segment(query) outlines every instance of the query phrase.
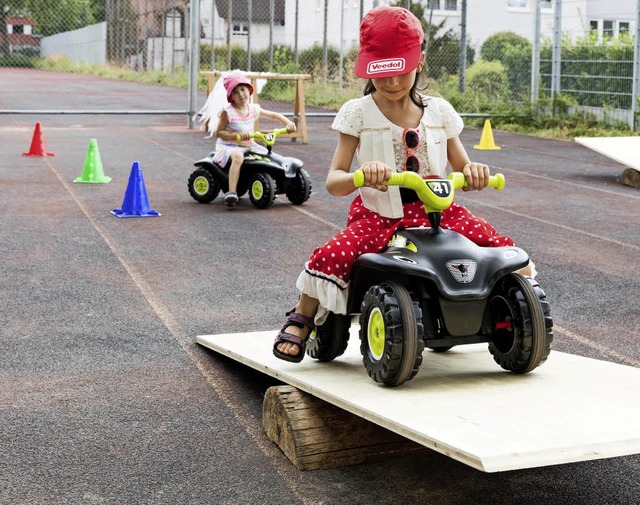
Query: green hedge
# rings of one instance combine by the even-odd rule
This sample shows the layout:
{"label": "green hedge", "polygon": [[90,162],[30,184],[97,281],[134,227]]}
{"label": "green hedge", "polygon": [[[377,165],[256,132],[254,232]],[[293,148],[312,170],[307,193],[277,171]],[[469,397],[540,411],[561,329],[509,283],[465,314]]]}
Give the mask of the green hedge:
{"label": "green hedge", "polygon": [[[610,108],[631,109],[632,98],[634,46],[629,44],[624,44],[611,40],[598,44],[584,40],[574,45],[564,41],[561,54],[561,93],[571,95],[579,105]],[[541,80],[543,89],[550,89],[551,83],[552,48],[550,44],[545,44],[541,51]]]}

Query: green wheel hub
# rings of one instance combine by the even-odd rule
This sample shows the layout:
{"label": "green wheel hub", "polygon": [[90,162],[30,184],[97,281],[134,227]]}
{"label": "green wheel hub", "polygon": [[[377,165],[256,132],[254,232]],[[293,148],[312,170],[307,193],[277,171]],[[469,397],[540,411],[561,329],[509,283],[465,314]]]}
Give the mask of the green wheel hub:
{"label": "green wheel hub", "polygon": [[384,319],[380,309],[376,307],[371,312],[369,316],[368,329],[367,336],[368,334],[368,343],[373,359],[380,360],[383,355],[385,346],[385,328]]}
{"label": "green wheel hub", "polygon": [[251,191],[253,196],[256,200],[260,200],[263,197],[264,193],[264,188],[261,182],[257,180],[255,181],[254,181],[251,187]]}
{"label": "green wheel hub", "polygon": [[200,195],[204,195],[208,192],[210,187],[209,182],[204,176],[199,176],[194,179],[193,186],[195,192]]}

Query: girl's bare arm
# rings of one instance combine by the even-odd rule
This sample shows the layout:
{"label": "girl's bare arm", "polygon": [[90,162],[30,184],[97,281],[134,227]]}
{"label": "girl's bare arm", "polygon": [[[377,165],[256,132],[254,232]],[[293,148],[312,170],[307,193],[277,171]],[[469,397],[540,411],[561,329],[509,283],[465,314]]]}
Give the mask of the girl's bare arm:
{"label": "girl's bare arm", "polygon": [[[353,181],[353,175],[349,173],[350,169],[359,141],[359,139],[350,135],[340,133],[338,144],[334,153],[330,169],[326,181],[326,186],[329,193],[335,196],[344,196],[349,194],[356,190]],[[365,178],[365,186],[373,187],[386,192],[387,186],[383,184],[391,177],[392,169],[380,162],[373,161],[364,164],[359,168],[364,172]]]}
{"label": "girl's bare arm", "polygon": [[233,132],[225,128],[229,125],[228,116],[226,111],[222,111],[219,118],[217,127],[215,133],[216,137],[221,138],[224,140],[236,140],[237,132]]}
{"label": "girl's bare arm", "polygon": [[294,123],[281,114],[276,112],[263,109],[260,110],[260,115],[279,122],[283,124],[287,128],[290,133],[296,130],[295,123]]}
{"label": "girl's bare arm", "polygon": [[448,160],[454,172],[461,172],[465,175],[469,189],[482,189],[488,185],[490,173],[490,169],[486,164],[471,162],[465,149],[458,137],[454,137],[447,140],[447,148]]}

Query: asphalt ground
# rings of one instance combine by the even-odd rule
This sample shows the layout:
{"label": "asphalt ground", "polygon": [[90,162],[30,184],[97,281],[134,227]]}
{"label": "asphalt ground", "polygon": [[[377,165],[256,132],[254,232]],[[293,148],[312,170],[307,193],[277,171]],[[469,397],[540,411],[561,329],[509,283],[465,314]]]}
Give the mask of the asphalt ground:
{"label": "asphalt ground", "polygon": [[[186,190],[193,163],[208,153],[213,143],[199,130],[188,130],[186,115],[45,115],[0,114],[0,405],[0,504],[298,504],[418,504],[635,504],[640,490],[640,456],[633,456],[486,475],[437,453],[319,471],[299,472],[264,434],[261,422],[262,397],[274,380],[199,347],[194,341],[198,334],[235,333],[279,328],[296,299],[295,280],[312,249],[343,227],[351,198],[332,198],[323,187],[336,139],[328,118],[308,118],[309,144],[280,140],[275,151],[302,158],[314,184],[311,200],[296,208],[280,197],[269,210],[255,210],[245,196],[234,210],[224,207],[221,197],[206,206],[193,201]],[[575,143],[493,132],[500,151],[473,150],[481,131],[468,128],[461,138],[473,158],[506,175],[507,190],[464,193],[456,198],[515,239],[536,260],[540,282],[550,300],[555,326],[554,350],[640,367],[640,308],[640,192],[619,183],[622,166]],[[0,109],[42,109],[54,99],[72,109],[78,97],[124,108],[160,91],[154,86],[125,84],[103,78],[0,70]],[[109,211],[121,207],[133,161],[140,162],[150,204],[162,217],[118,220]],[[81,174],[91,137],[97,140],[108,184],[73,184]],[[31,158],[21,156],[29,148],[36,120],[41,122],[47,147],[55,157]],[[185,108],[186,91],[161,89],[164,110]],[[291,104],[262,104],[287,112]]]}

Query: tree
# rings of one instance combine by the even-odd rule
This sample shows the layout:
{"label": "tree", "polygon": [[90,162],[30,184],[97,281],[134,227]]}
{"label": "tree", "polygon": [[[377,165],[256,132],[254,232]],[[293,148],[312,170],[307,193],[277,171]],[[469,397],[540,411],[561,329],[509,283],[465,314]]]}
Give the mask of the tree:
{"label": "tree", "polygon": [[524,37],[512,32],[507,31],[496,33],[487,38],[483,44],[480,51],[481,59],[487,61],[500,61],[506,68],[512,95],[517,98],[526,99],[529,93],[531,78],[531,60],[532,46],[530,41]]}
{"label": "tree", "polygon": [[90,9],[92,13],[96,23],[102,22],[106,20],[106,0],[90,0]]}
{"label": "tree", "polygon": [[[426,60],[429,76],[435,79],[447,74],[451,75],[457,73],[459,68],[460,40],[459,36],[452,28],[445,30],[446,19],[439,23],[429,25],[425,17],[425,8],[421,3],[415,2],[411,2],[410,11],[420,20],[424,32],[427,38],[427,55]],[[469,65],[474,62],[475,51],[469,45],[467,48],[467,61]],[[397,0],[394,5],[400,7],[406,7],[406,1],[402,0]]]}
{"label": "tree", "polygon": [[37,33],[46,36],[79,28],[105,20],[105,0],[0,0],[0,53],[8,51],[7,36],[7,18],[22,15],[30,17],[35,21]]}
{"label": "tree", "polygon": [[9,52],[8,42],[7,21],[9,17],[20,15],[25,13],[25,8],[29,1],[30,0],[0,0],[0,55]]}
{"label": "tree", "polygon": [[54,2],[50,0],[30,0],[27,2],[30,16],[36,20],[38,28],[38,32],[44,36],[49,36],[55,34],[80,28],[95,23],[90,0],[58,0]]}

